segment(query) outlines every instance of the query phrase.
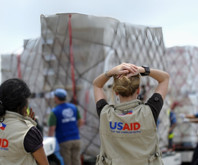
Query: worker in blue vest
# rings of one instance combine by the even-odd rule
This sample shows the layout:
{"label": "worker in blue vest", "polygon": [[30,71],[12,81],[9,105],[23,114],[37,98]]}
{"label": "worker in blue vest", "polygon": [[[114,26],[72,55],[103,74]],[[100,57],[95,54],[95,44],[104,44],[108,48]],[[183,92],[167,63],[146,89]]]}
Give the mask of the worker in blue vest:
{"label": "worker in blue vest", "polygon": [[63,157],[65,165],[79,165],[81,164],[80,157],[80,151],[81,149],[79,128],[82,124],[82,120],[79,112],[77,107],[74,104],[66,102],[67,93],[66,90],[62,89],[56,89],[54,92],[54,100],[56,105],[57,106],[53,108],[51,113],[50,114],[48,122],[49,127],[48,136],[53,136],[55,135],[59,144],[61,156]]}

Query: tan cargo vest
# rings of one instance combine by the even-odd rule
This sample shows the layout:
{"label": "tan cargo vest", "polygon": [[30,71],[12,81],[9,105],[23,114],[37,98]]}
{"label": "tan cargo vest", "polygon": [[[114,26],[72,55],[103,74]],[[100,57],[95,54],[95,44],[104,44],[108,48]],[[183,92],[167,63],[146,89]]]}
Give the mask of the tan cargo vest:
{"label": "tan cargo vest", "polygon": [[139,100],[132,100],[134,101],[119,104],[115,106],[111,105],[106,105],[101,112],[100,117],[100,136],[101,144],[100,153],[97,157],[96,165],[163,165],[161,158],[161,153],[158,147],[158,141],[157,130],[153,115],[151,110],[149,106],[145,105]]}
{"label": "tan cargo vest", "polygon": [[37,165],[37,164],[31,153],[27,153],[25,150],[24,145],[24,138],[27,133],[31,127],[35,126],[37,124],[32,119],[28,117],[24,117],[21,115],[17,113],[9,111],[6,111],[5,120],[2,122],[7,125],[6,126],[4,130],[0,130],[0,164],[5,165]]}

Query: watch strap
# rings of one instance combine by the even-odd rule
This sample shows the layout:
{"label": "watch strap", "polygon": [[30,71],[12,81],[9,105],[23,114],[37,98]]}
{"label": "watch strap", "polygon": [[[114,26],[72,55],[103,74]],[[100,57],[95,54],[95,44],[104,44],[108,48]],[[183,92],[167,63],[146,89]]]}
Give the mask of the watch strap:
{"label": "watch strap", "polygon": [[150,73],[150,68],[147,66],[142,66],[145,70],[145,72],[144,73],[140,73],[142,77],[143,76],[148,76]]}

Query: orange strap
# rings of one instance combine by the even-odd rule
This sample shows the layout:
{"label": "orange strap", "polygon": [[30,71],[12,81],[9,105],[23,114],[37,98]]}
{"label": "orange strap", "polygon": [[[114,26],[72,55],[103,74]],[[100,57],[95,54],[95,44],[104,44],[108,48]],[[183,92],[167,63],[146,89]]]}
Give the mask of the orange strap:
{"label": "orange strap", "polygon": [[72,44],[72,32],[71,19],[72,15],[70,14],[69,14],[69,20],[68,24],[69,34],[69,39],[70,55],[70,66],[71,70],[72,84],[73,96],[73,100],[75,104],[77,103],[76,90],[75,78],[74,63],[73,53]]}

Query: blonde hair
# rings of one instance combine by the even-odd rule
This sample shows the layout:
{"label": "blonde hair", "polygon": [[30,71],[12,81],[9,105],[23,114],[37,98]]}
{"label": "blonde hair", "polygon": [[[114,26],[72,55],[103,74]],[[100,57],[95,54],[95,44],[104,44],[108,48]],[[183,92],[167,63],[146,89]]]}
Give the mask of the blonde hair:
{"label": "blonde hair", "polygon": [[132,76],[128,78],[127,76],[122,76],[118,78],[114,77],[113,89],[115,92],[116,93],[124,97],[132,96],[139,87],[140,85],[140,75],[138,74],[139,75]]}

